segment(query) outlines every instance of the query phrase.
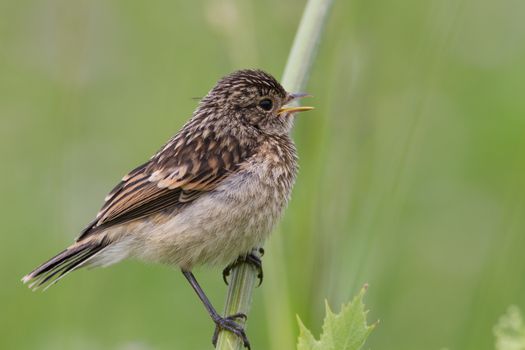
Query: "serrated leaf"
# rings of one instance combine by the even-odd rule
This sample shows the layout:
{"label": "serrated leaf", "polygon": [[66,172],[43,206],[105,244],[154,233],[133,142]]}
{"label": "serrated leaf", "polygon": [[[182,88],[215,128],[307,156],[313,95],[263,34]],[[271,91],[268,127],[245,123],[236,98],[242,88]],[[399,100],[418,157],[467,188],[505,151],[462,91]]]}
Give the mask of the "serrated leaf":
{"label": "serrated leaf", "polygon": [[341,310],[338,314],[334,314],[326,301],[326,314],[322,328],[322,333],[319,340],[316,340],[312,334],[304,325],[298,316],[298,320],[300,331],[297,348],[299,350],[359,350],[364,344],[370,332],[374,329],[375,325],[368,325],[366,321],[366,316],[367,312],[363,303],[363,298],[366,288],[363,288],[357,296],[352,301],[347,304],[342,306]]}
{"label": "serrated leaf", "polygon": [[518,307],[514,306],[510,306],[505,314],[501,316],[498,322],[494,328],[494,333],[496,337],[496,350],[525,350],[525,327],[522,315]]}
{"label": "serrated leaf", "polygon": [[300,330],[300,332],[298,340],[298,344],[297,346],[298,350],[308,350],[319,349],[319,341],[316,340],[310,331],[304,325],[300,319],[298,315],[297,317],[298,321]]}

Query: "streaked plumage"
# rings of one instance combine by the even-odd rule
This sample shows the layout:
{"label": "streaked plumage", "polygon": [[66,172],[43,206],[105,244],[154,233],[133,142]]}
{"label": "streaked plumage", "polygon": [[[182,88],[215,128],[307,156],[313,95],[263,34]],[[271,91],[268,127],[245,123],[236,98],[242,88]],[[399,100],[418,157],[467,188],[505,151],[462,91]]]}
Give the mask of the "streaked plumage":
{"label": "streaked plumage", "polygon": [[[307,109],[283,109],[295,96],[286,92],[276,80],[268,74],[258,70],[242,70],[225,77],[203,98],[192,117],[177,134],[148,161],[128,173],[108,195],[96,218],[81,233],[74,244],[23,278],[24,282],[32,281],[32,287],[55,282],[71,271],[83,266],[105,266],[129,257],[179,266],[189,272],[195,265],[208,264],[227,265],[256,246],[262,244],[279,218],[289,198],[297,170],[296,150],[289,136],[293,112]],[[262,99],[271,99],[272,108],[268,111],[262,109]]]}

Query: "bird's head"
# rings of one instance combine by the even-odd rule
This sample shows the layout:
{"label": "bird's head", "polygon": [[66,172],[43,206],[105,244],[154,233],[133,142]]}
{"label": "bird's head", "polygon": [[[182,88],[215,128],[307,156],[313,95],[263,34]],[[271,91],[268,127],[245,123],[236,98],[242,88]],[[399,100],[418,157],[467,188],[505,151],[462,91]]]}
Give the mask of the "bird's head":
{"label": "bird's head", "polygon": [[294,100],[309,95],[305,94],[287,92],[273,76],[260,70],[239,70],[219,80],[215,87],[202,99],[198,111],[203,112],[209,118],[229,122],[233,125],[243,125],[263,133],[280,135],[290,133],[293,123],[293,116],[297,112],[310,110],[314,107],[286,106]]}

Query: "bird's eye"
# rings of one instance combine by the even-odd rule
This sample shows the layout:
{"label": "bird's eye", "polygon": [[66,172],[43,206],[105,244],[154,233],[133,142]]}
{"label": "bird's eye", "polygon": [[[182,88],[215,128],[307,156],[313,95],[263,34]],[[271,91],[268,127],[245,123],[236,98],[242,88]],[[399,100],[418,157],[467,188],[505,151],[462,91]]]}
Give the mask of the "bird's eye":
{"label": "bird's eye", "polygon": [[272,100],[268,99],[262,99],[259,103],[259,107],[266,111],[270,111],[272,109],[273,105],[273,104]]}

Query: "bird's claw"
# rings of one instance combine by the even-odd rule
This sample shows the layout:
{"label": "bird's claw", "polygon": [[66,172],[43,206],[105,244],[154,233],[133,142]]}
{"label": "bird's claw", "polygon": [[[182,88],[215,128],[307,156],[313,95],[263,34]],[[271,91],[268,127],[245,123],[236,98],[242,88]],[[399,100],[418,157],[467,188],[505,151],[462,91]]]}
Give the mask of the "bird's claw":
{"label": "bird's claw", "polygon": [[238,313],[225,317],[219,317],[213,320],[216,325],[213,337],[212,338],[212,342],[215,348],[217,343],[219,332],[222,330],[227,330],[233,333],[239,337],[242,341],[245,348],[251,350],[250,344],[247,337],[245,332],[243,326],[236,322],[236,318],[243,318],[246,322],[247,316],[243,313]]}
{"label": "bird's claw", "polygon": [[[262,262],[259,256],[257,256],[253,251],[245,256],[241,256],[234,262],[226,267],[223,271],[223,279],[226,285],[228,285],[227,277],[229,276],[232,269],[242,263],[249,263],[257,269],[257,276],[259,280],[259,287],[262,283],[263,279],[263,275]],[[264,254],[264,248],[258,248],[257,250],[262,258]]]}

